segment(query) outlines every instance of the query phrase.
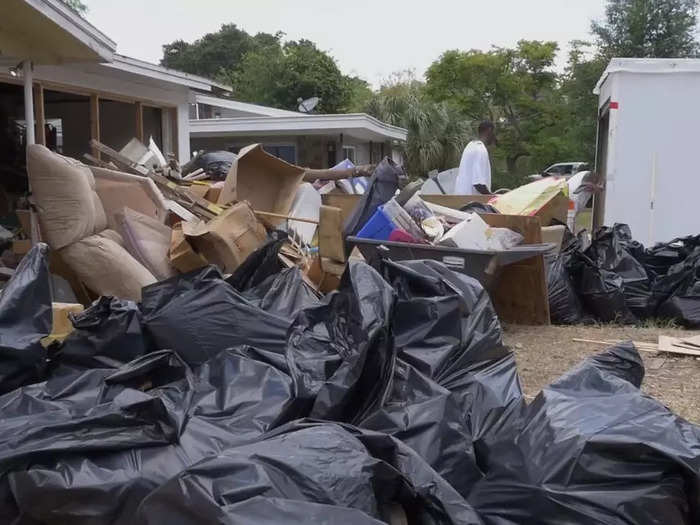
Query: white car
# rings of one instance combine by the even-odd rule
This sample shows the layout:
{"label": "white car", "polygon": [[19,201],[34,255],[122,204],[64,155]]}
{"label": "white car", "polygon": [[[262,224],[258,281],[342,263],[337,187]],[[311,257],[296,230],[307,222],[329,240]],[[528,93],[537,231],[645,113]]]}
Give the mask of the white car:
{"label": "white car", "polygon": [[551,166],[546,169],[540,174],[536,174],[528,176],[528,179],[532,181],[541,179],[541,178],[549,176],[562,176],[568,178],[579,172],[588,170],[588,163],[584,162],[568,162],[564,163],[558,163]]}

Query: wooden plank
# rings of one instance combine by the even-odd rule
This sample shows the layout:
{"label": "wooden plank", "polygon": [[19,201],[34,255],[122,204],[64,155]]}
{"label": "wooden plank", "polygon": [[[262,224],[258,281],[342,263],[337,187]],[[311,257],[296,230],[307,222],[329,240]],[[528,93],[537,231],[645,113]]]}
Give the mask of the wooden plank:
{"label": "wooden plank", "polygon": [[46,145],[45,113],[44,90],[41,83],[35,83],[33,87],[34,92],[33,94],[34,102],[35,120],[36,124],[35,131],[35,140],[37,144]]}
{"label": "wooden plank", "polygon": [[[501,320],[507,323],[530,325],[550,325],[550,318],[547,283],[543,256],[537,256],[505,267],[496,282],[495,287],[491,292],[491,297],[498,315]],[[523,235],[525,244],[537,244],[542,242],[541,229],[539,218],[515,215],[487,214],[481,214],[482,219],[492,227],[508,228]]]}
{"label": "wooden plank", "polygon": [[208,218],[212,218],[222,213],[223,208],[207,200],[190,193],[187,188],[179,185],[163,176],[156,173],[141,165],[134,163],[119,152],[97,141],[91,139],[90,145],[109,157],[123,169],[135,174],[150,177],[157,184],[161,187],[168,190],[181,199],[180,204],[186,207],[187,204],[194,204],[198,205],[198,209],[189,211],[198,213]]}
{"label": "wooden plank", "polygon": [[687,338],[682,338],[682,342],[692,346],[699,347],[700,349],[700,335],[696,336]]}
{"label": "wooden plank", "polygon": [[700,357],[700,349],[693,349],[691,345],[679,346],[680,339],[662,335],[659,335],[659,351],[663,352]]}
{"label": "wooden plank", "polygon": [[[89,114],[90,124],[90,139],[98,142],[101,140],[100,135],[100,120],[99,99],[98,95],[94,93],[90,95],[90,110]],[[101,159],[101,151],[91,144],[92,148],[92,154],[96,159]]]}
{"label": "wooden plank", "polygon": [[342,223],[344,224],[347,219],[351,214],[361,199],[361,195],[339,194],[330,193],[322,195],[322,204],[328,206],[339,208],[341,211]]}
{"label": "wooden plank", "polygon": [[135,135],[141,143],[145,143],[144,136],[143,108],[143,104],[139,101],[135,102],[136,118],[136,131]]}
{"label": "wooden plank", "polygon": [[371,177],[372,174],[376,166],[371,164],[367,165],[363,165],[348,169],[343,170],[323,169],[314,169],[306,168],[303,180],[307,182],[313,182],[317,180],[339,180],[357,177]]}
{"label": "wooden plank", "polygon": [[254,213],[259,216],[277,218],[281,219],[285,219],[289,221],[301,222],[313,224],[318,225],[319,221],[312,219],[303,218],[269,212],[254,210]]}
{"label": "wooden plank", "polygon": [[319,250],[319,255],[323,258],[328,258],[345,263],[346,257],[342,231],[343,225],[342,212],[340,208],[322,205],[320,210],[318,234]]}
{"label": "wooden plank", "polygon": [[488,203],[495,195],[453,195],[431,194],[427,194],[425,195],[421,195],[421,198],[426,201],[435,204],[458,210],[468,204],[473,202],[484,203]]}

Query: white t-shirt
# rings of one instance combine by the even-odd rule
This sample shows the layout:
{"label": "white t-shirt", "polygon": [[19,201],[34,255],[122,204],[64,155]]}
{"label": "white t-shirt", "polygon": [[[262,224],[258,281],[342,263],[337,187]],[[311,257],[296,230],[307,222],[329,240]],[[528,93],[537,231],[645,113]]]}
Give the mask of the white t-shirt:
{"label": "white t-shirt", "polygon": [[462,155],[458,173],[455,184],[455,194],[460,194],[469,195],[478,194],[474,187],[477,184],[486,186],[491,191],[491,169],[488,152],[482,141],[478,140],[474,140],[467,145]]}

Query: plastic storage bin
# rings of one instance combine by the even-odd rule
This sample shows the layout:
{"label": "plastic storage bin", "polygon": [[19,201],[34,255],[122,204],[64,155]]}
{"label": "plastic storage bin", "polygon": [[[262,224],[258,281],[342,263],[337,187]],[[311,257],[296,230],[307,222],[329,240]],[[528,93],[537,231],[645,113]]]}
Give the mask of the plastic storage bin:
{"label": "plastic storage bin", "polygon": [[357,238],[380,240],[384,241],[388,240],[391,234],[396,228],[396,227],[380,206],[374,214],[357,234]]}

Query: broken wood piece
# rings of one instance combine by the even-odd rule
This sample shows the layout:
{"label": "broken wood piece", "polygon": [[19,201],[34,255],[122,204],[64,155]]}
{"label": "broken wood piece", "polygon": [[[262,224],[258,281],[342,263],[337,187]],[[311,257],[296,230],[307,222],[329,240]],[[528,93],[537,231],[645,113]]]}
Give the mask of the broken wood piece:
{"label": "broken wood piece", "polygon": [[684,355],[688,355],[700,357],[700,349],[694,349],[692,345],[683,345],[678,338],[674,338],[669,336],[659,335],[659,350],[663,352],[674,353]]}
{"label": "broken wood piece", "polygon": [[311,219],[296,217],[291,216],[282,214],[275,213],[256,210],[254,210],[254,214],[265,217],[269,217],[281,219],[285,219],[291,221],[303,222],[318,225],[319,221]]}
{"label": "broken wood piece", "polygon": [[[628,341],[619,340],[611,341],[591,340],[587,339],[573,338],[572,341],[576,342],[593,344],[607,346],[614,346]],[[639,350],[649,351],[658,352],[658,345],[655,343],[635,341],[631,341]]]}
{"label": "broken wood piece", "polygon": [[700,335],[696,336],[687,338],[682,338],[682,342],[689,345],[700,348]]}
{"label": "broken wood piece", "polygon": [[303,180],[307,182],[313,182],[316,180],[339,180],[358,177],[371,177],[376,165],[372,164],[367,165],[363,165],[348,169],[341,170],[325,169],[306,169],[304,175]]}

